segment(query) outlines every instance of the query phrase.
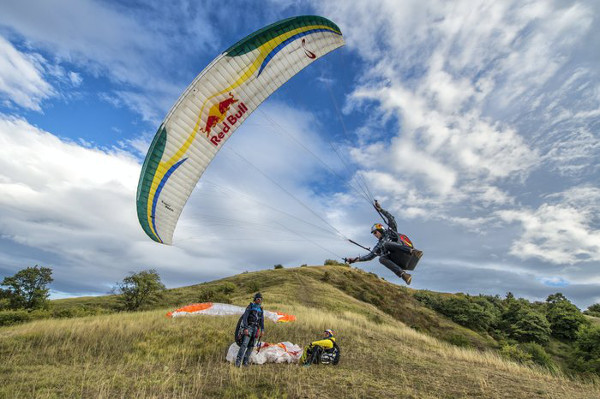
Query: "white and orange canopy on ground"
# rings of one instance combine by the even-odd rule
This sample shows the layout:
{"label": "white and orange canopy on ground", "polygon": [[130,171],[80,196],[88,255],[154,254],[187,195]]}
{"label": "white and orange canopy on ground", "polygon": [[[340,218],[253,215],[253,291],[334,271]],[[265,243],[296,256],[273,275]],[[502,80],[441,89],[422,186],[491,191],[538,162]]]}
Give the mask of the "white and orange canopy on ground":
{"label": "white and orange canopy on ground", "polygon": [[[206,302],[202,303],[191,304],[178,309],[171,312],[167,313],[167,317],[177,317],[195,315],[210,315],[217,316],[240,315],[244,313],[246,308],[244,307],[229,304]],[[289,322],[297,320],[295,316],[279,312],[275,312],[264,310],[264,316],[276,323],[279,322]]]}

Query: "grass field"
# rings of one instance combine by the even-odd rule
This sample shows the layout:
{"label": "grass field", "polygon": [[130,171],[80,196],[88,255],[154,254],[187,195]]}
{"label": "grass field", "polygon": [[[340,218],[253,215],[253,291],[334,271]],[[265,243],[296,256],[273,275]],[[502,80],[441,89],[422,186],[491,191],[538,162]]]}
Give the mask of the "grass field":
{"label": "grass field", "polygon": [[[398,299],[405,290],[353,269],[338,267],[321,267],[263,271],[239,275],[222,281],[170,291],[158,309],[132,313],[122,313],[76,318],[40,320],[16,326],[0,328],[0,371],[2,378],[0,398],[337,398],[600,398],[600,387],[597,381],[580,381],[541,369],[526,367],[503,359],[490,350],[457,347],[409,327],[391,312],[358,299],[349,281],[345,292],[330,282],[344,276],[353,280],[371,279],[381,287],[378,294],[384,302],[392,300],[386,290],[398,290]],[[255,288],[259,288],[265,297],[265,308],[297,315],[297,323],[266,324],[265,342],[288,341],[303,345],[317,337],[324,328],[335,329],[343,353],[339,366],[316,366],[305,368],[290,364],[269,364],[238,369],[225,362],[225,353],[230,344],[237,317],[218,317],[204,316],[170,319],[164,315],[174,307],[197,301],[211,287],[217,287],[226,281],[236,286],[229,297],[232,303],[245,305]],[[115,298],[87,298],[61,301],[57,306],[80,306],[84,300],[90,307]],[[412,322],[432,322],[429,315],[415,304],[414,312],[425,312]],[[396,306],[411,307],[410,303],[400,303]],[[486,339],[482,336],[480,344],[485,345]]]}

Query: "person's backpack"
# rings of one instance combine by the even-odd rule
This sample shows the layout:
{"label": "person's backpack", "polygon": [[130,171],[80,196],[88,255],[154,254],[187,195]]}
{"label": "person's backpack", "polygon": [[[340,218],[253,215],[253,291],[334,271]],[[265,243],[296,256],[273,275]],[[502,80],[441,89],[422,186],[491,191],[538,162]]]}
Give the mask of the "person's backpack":
{"label": "person's backpack", "polygon": [[412,242],[409,237],[403,234],[399,234],[399,240],[405,244],[405,245],[411,247],[409,248],[414,248],[414,246]]}

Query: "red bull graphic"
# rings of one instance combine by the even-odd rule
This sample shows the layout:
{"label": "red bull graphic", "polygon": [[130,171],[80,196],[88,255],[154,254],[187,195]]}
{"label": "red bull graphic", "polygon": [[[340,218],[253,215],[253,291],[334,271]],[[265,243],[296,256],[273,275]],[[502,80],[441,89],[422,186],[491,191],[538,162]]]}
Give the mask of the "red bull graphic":
{"label": "red bull graphic", "polygon": [[208,139],[212,130],[215,127],[225,119],[226,115],[230,108],[233,104],[238,102],[238,100],[234,98],[233,94],[230,91],[229,97],[212,106],[209,111],[209,114],[206,121],[205,127],[201,129],[206,135]]}
{"label": "red bull graphic", "polygon": [[[226,113],[222,114],[222,119],[220,120],[211,127],[211,129],[217,126],[218,123],[221,123],[218,130],[221,130],[210,137],[210,141],[217,147],[225,137],[230,131],[236,123],[242,119],[242,117],[248,110],[247,106],[243,102],[239,102],[237,106],[237,112],[233,113],[233,111],[230,115],[226,116]],[[238,102],[235,100],[227,106],[226,112],[229,110],[229,108],[233,102]],[[221,104],[231,100],[229,99],[220,103]],[[210,131],[207,133],[210,134]]]}

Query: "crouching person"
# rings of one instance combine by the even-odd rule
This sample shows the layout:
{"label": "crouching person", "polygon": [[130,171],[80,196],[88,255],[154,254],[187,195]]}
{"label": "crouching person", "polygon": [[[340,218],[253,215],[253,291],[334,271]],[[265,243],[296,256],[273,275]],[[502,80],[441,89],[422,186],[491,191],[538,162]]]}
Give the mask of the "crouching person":
{"label": "crouching person", "polygon": [[312,364],[327,364],[338,365],[340,354],[340,350],[335,340],[334,333],[332,330],[328,329],[323,332],[324,336],[323,339],[315,341],[305,347],[302,357],[300,359],[300,365],[309,366]]}

